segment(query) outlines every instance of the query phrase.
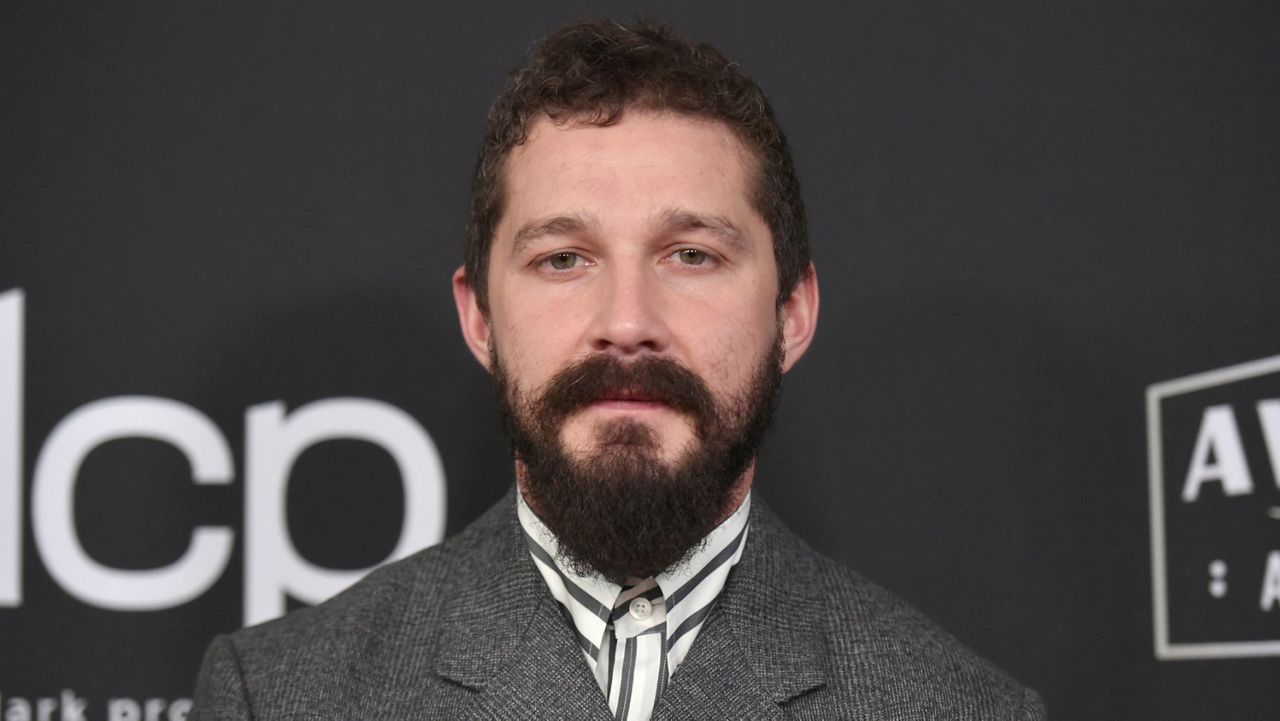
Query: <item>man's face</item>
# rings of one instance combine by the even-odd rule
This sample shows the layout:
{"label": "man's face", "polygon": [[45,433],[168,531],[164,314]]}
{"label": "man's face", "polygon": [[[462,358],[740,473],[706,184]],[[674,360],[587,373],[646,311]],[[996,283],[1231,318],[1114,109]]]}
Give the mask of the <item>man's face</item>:
{"label": "man's face", "polygon": [[[500,375],[509,411],[570,463],[605,468],[612,458],[632,458],[642,465],[677,470],[710,444],[731,445],[755,405],[769,402],[778,373],[793,364],[808,344],[817,307],[816,283],[811,274],[781,308],[777,305],[777,273],[770,232],[749,201],[752,173],[748,152],[724,124],[679,115],[629,112],[613,127],[536,122],[526,143],[513,150],[505,169],[505,209],[494,236],[489,263],[489,313],[481,314],[461,270],[454,281],[464,332],[476,357]],[[750,484],[750,468],[737,470],[738,498]],[[592,388],[585,396],[572,393],[579,384]]]}

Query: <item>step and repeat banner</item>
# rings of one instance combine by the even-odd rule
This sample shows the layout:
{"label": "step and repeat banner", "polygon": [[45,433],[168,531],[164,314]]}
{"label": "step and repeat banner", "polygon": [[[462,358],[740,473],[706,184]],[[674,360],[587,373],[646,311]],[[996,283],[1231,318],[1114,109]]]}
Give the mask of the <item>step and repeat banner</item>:
{"label": "step and repeat banner", "polygon": [[1280,710],[1280,235],[1280,12],[1265,3],[1098,4],[1096,3],[856,3],[841,7],[749,2],[686,7],[684,3],[221,3],[205,6],[7,4],[0,13],[0,719],[184,719],[201,654],[212,636],[326,599],[373,567],[454,534],[508,490],[513,476],[487,376],[462,345],[448,282],[461,257],[469,182],[487,106],[533,40],[580,17],[660,17],[722,48],[764,86],[790,136],[805,192],[824,303],[815,346],[784,383],[782,406],[757,473],[759,494],[815,547],[905,597],[970,646],[1043,694],[1058,719],[1267,719]]}

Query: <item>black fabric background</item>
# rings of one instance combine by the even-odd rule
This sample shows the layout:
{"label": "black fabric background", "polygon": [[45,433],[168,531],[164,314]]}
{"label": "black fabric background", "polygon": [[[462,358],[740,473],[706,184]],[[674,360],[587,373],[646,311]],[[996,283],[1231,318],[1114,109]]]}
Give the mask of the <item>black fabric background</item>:
{"label": "black fabric background", "polygon": [[[448,529],[458,530],[503,492],[512,479],[484,374],[462,347],[447,280],[460,261],[468,182],[487,105],[533,39],[575,17],[657,15],[722,48],[765,87],[791,140],[806,196],[824,303],[815,347],[785,382],[783,407],[757,476],[762,496],[813,545],[909,599],[966,643],[1043,693],[1058,719],[1264,719],[1276,714],[1278,658],[1161,662],[1153,655],[1145,391],[1153,383],[1280,353],[1280,11],[1271,3],[818,3],[774,3],[240,3],[197,6],[5,4],[0,16],[0,292],[20,287],[26,299],[24,483],[52,427],[79,405],[111,395],[142,394],[177,399],[209,415],[229,441],[238,467],[231,486],[193,487],[182,455],[160,443],[131,439],[99,447],[82,467],[75,512],[83,543],[102,563],[141,569],[175,561],[196,523],[232,526],[239,542],[228,570],[208,593],[172,610],[123,614],[73,600],[45,572],[24,511],[23,606],[0,609],[0,699],[77,693],[90,700],[89,718],[105,718],[106,699],[188,696],[203,645],[241,622],[243,413],[251,405],[280,399],[290,407],[341,394],[379,399],[412,413],[441,449],[448,483]],[[371,445],[339,440],[307,451],[292,475],[289,512],[299,550],[316,563],[353,569],[377,561],[392,548],[402,500],[390,458]],[[1267,551],[1280,548],[1273,520],[1240,547],[1207,549],[1205,558],[1236,554],[1232,581],[1255,590]],[[1256,442],[1251,519],[1276,500],[1276,480]],[[1239,399],[1239,414],[1280,393],[1275,374]],[[1245,625],[1280,637],[1280,610],[1257,616]],[[1177,427],[1193,440],[1199,405]],[[1170,452],[1185,465],[1191,445]]]}

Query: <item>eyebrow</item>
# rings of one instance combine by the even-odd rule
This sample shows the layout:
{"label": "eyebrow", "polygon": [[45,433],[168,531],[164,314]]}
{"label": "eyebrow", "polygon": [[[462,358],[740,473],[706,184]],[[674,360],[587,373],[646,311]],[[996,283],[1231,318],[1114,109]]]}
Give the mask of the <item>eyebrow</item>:
{"label": "eyebrow", "polygon": [[598,228],[598,221],[590,214],[574,213],[576,214],[563,215],[534,219],[522,225],[513,236],[512,255],[520,255],[530,243],[539,238],[550,235],[570,235],[590,232]]}
{"label": "eyebrow", "polygon": [[740,249],[745,248],[746,244],[742,231],[732,222],[723,216],[705,215],[678,208],[669,208],[659,213],[655,225],[658,232],[664,235],[689,231],[708,231],[730,245]]}
{"label": "eyebrow", "polygon": [[[679,208],[668,208],[657,213],[653,228],[657,235],[668,235],[692,231],[707,231],[738,250],[747,247],[742,231],[733,222],[722,216],[702,214]],[[595,216],[588,213],[574,213],[534,219],[526,222],[514,233],[511,254],[517,256],[522,254],[533,241],[546,236],[560,236],[592,233],[598,230],[599,224]]]}

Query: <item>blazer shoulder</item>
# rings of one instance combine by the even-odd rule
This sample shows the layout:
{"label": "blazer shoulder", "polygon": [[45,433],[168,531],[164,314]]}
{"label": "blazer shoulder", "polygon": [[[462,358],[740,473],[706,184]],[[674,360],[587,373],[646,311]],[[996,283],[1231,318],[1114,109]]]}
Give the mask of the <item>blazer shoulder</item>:
{"label": "blazer shoulder", "polygon": [[[813,550],[763,504],[753,505],[752,533],[756,536],[745,578],[755,593],[767,596],[767,607],[813,620],[811,631],[799,635],[820,648],[826,683],[822,689],[795,699],[790,707],[796,717],[862,717],[869,709],[882,717],[934,719],[1043,719],[1046,715],[1038,696],[948,633],[907,602],[847,567]],[[758,607],[757,614],[771,612]]]}
{"label": "blazer shoulder", "polygon": [[370,697],[370,691],[400,673],[419,671],[433,662],[441,628],[440,617],[456,585],[481,572],[504,523],[492,510],[458,535],[401,560],[375,569],[354,585],[317,606],[296,610],[282,617],[220,636],[211,643],[197,679],[193,718],[301,718],[299,708],[346,708],[351,701]]}
{"label": "blazer shoulder", "polygon": [[477,562],[482,566],[496,535],[507,525],[500,503],[458,534],[400,560],[378,567],[347,589],[318,605],[293,611],[277,619],[230,633],[229,640],[240,656],[250,662],[260,653],[273,656],[310,654],[320,650],[331,652],[350,644],[371,642],[382,636],[398,632],[409,626],[420,626],[429,620],[421,617],[437,608],[459,578],[475,571]]}
{"label": "blazer shoulder", "polygon": [[252,658],[259,651],[278,655],[296,648],[299,653],[311,652],[314,646],[332,648],[379,629],[395,625],[396,617],[404,613],[409,600],[416,596],[431,596],[440,589],[440,582],[448,579],[452,555],[447,548],[435,546],[375,569],[350,587],[318,605],[294,610],[279,618],[232,632],[226,636],[239,655]]}
{"label": "blazer shoulder", "polygon": [[1038,695],[952,636],[903,599],[835,561],[815,553],[814,565],[826,603],[825,623],[832,661],[830,671],[843,684],[857,686],[863,694],[868,688],[930,711],[931,718],[1018,719],[1045,719],[1046,713]]}

